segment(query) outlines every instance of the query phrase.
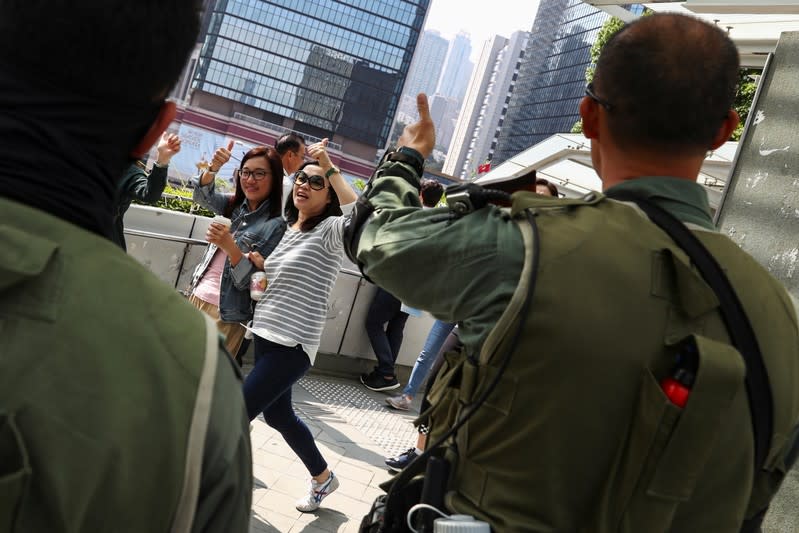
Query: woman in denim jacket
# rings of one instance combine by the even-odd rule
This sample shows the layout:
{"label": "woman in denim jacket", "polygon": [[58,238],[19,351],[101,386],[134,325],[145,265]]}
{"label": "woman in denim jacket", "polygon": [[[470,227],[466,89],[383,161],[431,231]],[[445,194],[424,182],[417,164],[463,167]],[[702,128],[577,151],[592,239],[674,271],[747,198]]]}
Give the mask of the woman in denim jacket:
{"label": "woman in denim jacket", "polygon": [[240,323],[250,321],[254,310],[249,291],[250,275],[258,269],[249,259],[250,252],[257,252],[264,257],[268,256],[279,242],[286,228],[285,222],[281,216],[281,197],[283,173],[281,159],[272,147],[255,147],[243,156],[240,167],[235,174],[236,194],[217,193],[215,189],[216,171],[230,159],[233,146],[232,140],[227,147],[217,149],[208,170],[193,179],[194,187],[193,200],[203,206],[230,219],[230,225],[212,221],[205,238],[209,243],[202,260],[193,275],[189,300],[198,308],[216,319],[220,332],[226,336],[226,347],[231,356],[236,356],[246,331]]}

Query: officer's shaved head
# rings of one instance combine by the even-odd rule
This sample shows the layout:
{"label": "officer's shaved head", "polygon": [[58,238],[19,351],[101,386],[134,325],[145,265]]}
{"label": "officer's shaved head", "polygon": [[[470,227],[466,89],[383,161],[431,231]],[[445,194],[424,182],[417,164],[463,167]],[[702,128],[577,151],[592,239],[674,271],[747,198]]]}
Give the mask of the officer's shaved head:
{"label": "officer's shaved head", "polygon": [[739,61],[735,45],[722,30],[697,18],[675,14],[658,14],[641,18],[620,30],[605,46],[598,61],[594,83],[594,92],[609,105],[608,126],[616,142],[624,148],[642,147],[673,150],[684,153],[701,153],[708,149],[733,102],[738,77]]}

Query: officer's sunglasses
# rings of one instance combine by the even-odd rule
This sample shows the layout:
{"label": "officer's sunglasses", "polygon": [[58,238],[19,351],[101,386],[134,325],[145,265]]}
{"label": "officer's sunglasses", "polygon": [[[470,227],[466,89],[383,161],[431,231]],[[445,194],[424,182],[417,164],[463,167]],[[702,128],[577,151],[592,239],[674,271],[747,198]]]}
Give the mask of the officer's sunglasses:
{"label": "officer's sunglasses", "polygon": [[297,185],[302,185],[308,183],[309,187],[313,190],[323,190],[326,186],[324,177],[320,175],[309,175],[301,170],[295,173],[294,182]]}
{"label": "officer's sunglasses", "polygon": [[589,83],[585,89],[585,94],[591,99],[604,108],[609,112],[613,110],[613,105],[607,101],[597,96],[594,91],[594,87],[593,83]]}

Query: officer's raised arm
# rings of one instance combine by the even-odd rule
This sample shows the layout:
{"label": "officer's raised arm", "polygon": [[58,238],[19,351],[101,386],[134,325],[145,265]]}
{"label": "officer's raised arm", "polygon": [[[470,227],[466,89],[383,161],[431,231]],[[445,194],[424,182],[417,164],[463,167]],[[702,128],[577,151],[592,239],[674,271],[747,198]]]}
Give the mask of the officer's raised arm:
{"label": "officer's raised arm", "polygon": [[507,215],[494,206],[488,206],[466,217],[458,218],[447,207],[422,210],[419,198],[419,180],[423,173],[423,161],[432,151],[435,141],[435,131],[427,105],[427,97],[421,93],[417,98],[419,120],[405,128],[396,150],[387,152],[370,180],[364,193],[356,205],[345,239],[348,255],[370,279],[396,296],[409,306],[429,311],[437,318],[450,322],[466,320],[475,327],[462,328],[462,339],[466,345],[476,349],[504,309],[504,303],[517,285],[523,258],[515,252],[521,245],[521,236],[515,224],[509,223]]}

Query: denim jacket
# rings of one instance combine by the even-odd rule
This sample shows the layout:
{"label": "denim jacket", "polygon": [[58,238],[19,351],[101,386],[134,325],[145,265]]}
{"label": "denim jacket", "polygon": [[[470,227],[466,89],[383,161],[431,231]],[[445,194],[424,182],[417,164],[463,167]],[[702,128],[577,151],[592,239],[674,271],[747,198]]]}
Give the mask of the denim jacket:
{"label": "denim jacket", "polygon": [[[265,258],[272,252],[281,239],[286,227],[285,221],[281,216],[269,218],[269,199],[251,212],[246,201],[234,209],[231,215],[231,232],[237,245],[245,254],[250,251],[257,251]],[[226,259],[220,282],[220,295],[219,312],[221,320],[228,322],[248,321],[252,317],[253,305],[249,291],[250,275],[257,270],[245,255],[235,267],[231,267],[230,260]],[[214,181],[204,186],[199,186],[199,176],[192,179],[194,185],[193,200],[216,213],[222,214],[232,195],[214,192]],[[200,263],[194,272],[191,283],[190,292],[194,289],[205,273],[218,247],[210,243]]]}

